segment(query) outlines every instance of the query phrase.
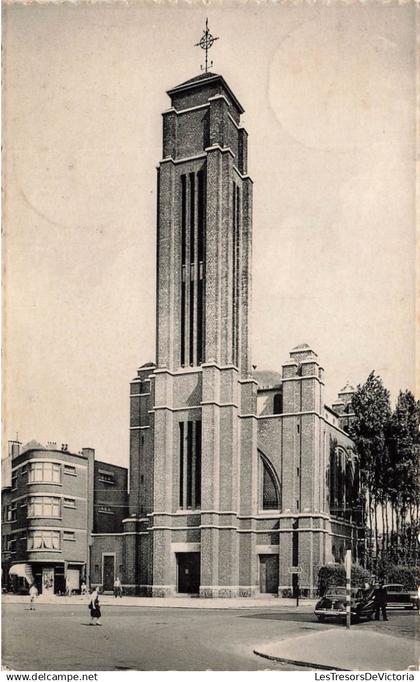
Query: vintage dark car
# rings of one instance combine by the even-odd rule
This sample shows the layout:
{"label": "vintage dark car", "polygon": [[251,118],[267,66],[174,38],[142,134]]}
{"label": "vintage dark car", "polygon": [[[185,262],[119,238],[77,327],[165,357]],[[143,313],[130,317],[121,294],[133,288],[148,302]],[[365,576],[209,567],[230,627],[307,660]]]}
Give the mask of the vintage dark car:
{"label": "vintage dark car", "polygon": [[387,592],[387,606],[392,607],[409,608],[414,609],[417,605],[417,592],[405,589],[403,584],[385,584],[384,586]]}
{"label": "vintage dark car", "polygon": [[[346,586],[335,586],[328,589],[325,595],[316,604],[314,613],[319,621],[323,621],[327,619],[346,620]],[[352,588],[351,593],[351,618],[352,622],[357,622],[364,618],[371,620],[375,609],[374,604],[373,589],[365,591],[360,588]]]}

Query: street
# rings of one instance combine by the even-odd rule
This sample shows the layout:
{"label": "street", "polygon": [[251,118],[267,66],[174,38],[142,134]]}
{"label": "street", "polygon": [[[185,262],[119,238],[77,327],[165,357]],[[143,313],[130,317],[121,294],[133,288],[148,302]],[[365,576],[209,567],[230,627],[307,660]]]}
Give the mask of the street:
{"label": "street", "polygon": [[[343,628],[340,624],[321,624],[316,622],[310,608],[288,609],[281,607],[212,610],[139,606],[135,607],[107,606],[103,608],[102,627],[89,626],[89,614],[86,605],[37,604],[36,611],[29,611],[29,603],[4,604],[2,613],[3,623],[3,666],[16,670],[277,670],[300,670],[298,666],[266,660],[253,654],[255,644],[283,639],[313,630],[318,631],[336,627]],[[366,622],[352,627],[379,631],[396,637],[396,648],[400,637],[414,639],[418,615],[416,611],[390,611],[390,622]]]}

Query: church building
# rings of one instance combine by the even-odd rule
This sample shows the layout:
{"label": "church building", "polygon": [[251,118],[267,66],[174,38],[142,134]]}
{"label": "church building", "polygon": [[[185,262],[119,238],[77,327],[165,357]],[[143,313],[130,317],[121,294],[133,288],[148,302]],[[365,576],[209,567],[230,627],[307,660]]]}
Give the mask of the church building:
{"label": "church building", "polygon": [[351,419],[350,401],[353,389],[347,385],[333,409],[324,405],[324,371],[315,351],[305,344],[293,348],[278,372],[253,372],[249,333],[251,290],[252,220],[253,181],[248,173],[247,155],[248,135],[240,122],[244,109],[223,76],[206,72],[169,90],[170,108],[163,113],[163,149],[157,177],[157,335],[155,360],[140,367],[130,389],[130,414],[129,513],[116,533],[96,534],[92,550],[93,584],[100,583],[102,557],[115,554],[115,566],[127,593],[166,597],[178,594],[194,594],[204,597],[249,597],[264,593],[289,596],[298,583],[304,594],[314,594],[319,566],[342,559],[348,547],[357,555],[357,524],[351,507],[357,485],[358,465],[346,430]]}

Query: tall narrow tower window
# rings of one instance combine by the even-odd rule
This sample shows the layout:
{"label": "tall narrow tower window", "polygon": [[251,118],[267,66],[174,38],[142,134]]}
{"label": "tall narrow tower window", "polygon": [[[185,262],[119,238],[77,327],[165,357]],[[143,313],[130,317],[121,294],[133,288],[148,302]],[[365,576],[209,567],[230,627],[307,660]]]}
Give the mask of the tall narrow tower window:
{"label": "tall narrow tower window", "polygon": [[204,329],[205,323],[204,308],[204,288],[205,220],[205,181],[204,170],[197,173],[192,172],[181,175],[181,267],[180,318],[180,366],[193,366],[201,364],[204,360]]}
{"label": "tall narrow tower window", "polygon": [[179,425],[179,507],[183,507],[184,495],[184,426],[185,426],[184,422],[180,422]]}
{"label": "tall narrow tower window", "polygon": [[205,231],[205,181],[204,171],[202,170],[198,173],[197,220],[197,258],[198,262],[197,275],[197,364],[201,364],[204,360],[204,344],[205,332],[204,325],[205,321],[204,310],[204,267]]}
{"label": "tall narrow tower window", "polygon": [[189,176],[190,192],[190,255],[190,262],[193,263],[195,262],[195,212],[195,174],[190,172]]}
{"label": "tall narrow tower window", "polygon": [[190,279],[189,286],[190,290],[189,313],[189,365],[195,365],[196,363],[194,351],[196,331],[196,319],[194,302],[195,296],[196,277],[195,276],[196,267],[195,238],[195,229],[196,225],[195,218],[195,173],[189,173],[190,198],[190,209],[189,213],[190,231],[190,255],[189,259],[190,267]]}
{"label": "tall narrow tower window", "polygon": [[181,259],[182,265],[186,265],[186,176],[181,174],[181,252]]}
{"label": "tall narrow tower window", "polygon": [[201,503],[201,421],[189,421],[187,422],[180,422],[179,427],[179,507],[185,509],[192,509],[199,508]]}
{"label": "tall narrow tower window", "polygon": [[181,175],[181,285],[180,318],[180,358],[181,366],[185,366],[185,346],[186,324],[186,284],[187,262],[186,256],[187,246],[186,234],[187,214],[187,202],[186,179],[186,175]]}
{"label": "tall narrow tower window", "polygon": [[232,185],[232,360],[233,364],[238,365],[239,353],[239,318],[240,274],[240,191],[235,182]]}

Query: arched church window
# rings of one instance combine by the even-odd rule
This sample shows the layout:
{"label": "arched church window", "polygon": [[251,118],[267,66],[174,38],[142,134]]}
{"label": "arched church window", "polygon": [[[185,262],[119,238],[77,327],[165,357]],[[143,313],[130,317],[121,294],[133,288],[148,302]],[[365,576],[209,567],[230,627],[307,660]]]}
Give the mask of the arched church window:
{"label": "arched church window", "polygon": [[273,470],[264,457],[260,456],[260,460],[262,473],[261,479],[261,485],[262,509],[266,510],[271,509],[279,509],[280,503],[279,486],[275,474]]}

